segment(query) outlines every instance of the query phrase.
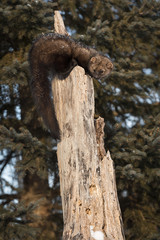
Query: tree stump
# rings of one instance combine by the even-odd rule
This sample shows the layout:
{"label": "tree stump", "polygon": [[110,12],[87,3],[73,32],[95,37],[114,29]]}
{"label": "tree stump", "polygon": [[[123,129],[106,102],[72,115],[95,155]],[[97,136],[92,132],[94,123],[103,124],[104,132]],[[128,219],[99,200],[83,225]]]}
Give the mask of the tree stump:
{"label": "tree stump", "polygon": [[[124,240],[122,221],[120,209],[117,194],[113,164],[110,154],[105,152],[103,140],[103,119],[99,119],[96,123],[96,131],[94,123],[94,90],[92,78],[86,75],[83,68],[78,66],[73,69],[68,77],[62,81],[58,76],[52,82],[52,88],[54,99],[54,105],[61,132],[61,140],[57,146],[57,151],[60,180],[60,185],[64,223],[63,240],[67,240],[71,239],[78,240],[82,239],[85,240]],[[55,31],[61,34],[67,34],[64,25],[63,21],[58,11],[55,11]]]}

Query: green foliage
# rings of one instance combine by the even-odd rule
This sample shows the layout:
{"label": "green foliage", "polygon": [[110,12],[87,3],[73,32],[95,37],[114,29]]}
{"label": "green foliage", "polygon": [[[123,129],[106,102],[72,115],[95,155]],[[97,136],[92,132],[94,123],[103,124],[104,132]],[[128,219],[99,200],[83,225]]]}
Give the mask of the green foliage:
{"label": "green foliage", "polygon": [[[12,128],[9,130],[3,126],[0,125],[0,141],[1,143],[0,150],[7,149],[8,149],[12,152],[16,152],[16,156],[19,157],[23,156],[22,160],[18,162],[16,167],[17,171],[21,172],[23,177],[26,170],[32,173],[33,175],[36,171],[36,173],[43,178],[45,178],[49,175],[47,173],[46,177],[44,174],[44,170],[49,161],[49,159],[53,159],[55,158],[55,154],[47,146],[31,135],[29,131],[21,128],[21,133],[18,133]],[[33,159],[33,155],[34,157],[34,162]]]}
{"label": "green foliage", "polygon": [[[159,210],[160,194],[160,188],[159,184],[160,178],[160,116],[159,114],[156,118],[151,117],[147,119],[144,126],[138,125],[134,126],[131,132],[125,140],[119,135],[121,135],[120,131],[114,138],[115,145],[113,149],[113,157],[116,161],[118,165],[120,164],[121,166],[117,166],[117,184],[119,191],[119,193],[123,195],[124,188],[128,193],[127,199],[121,197],[120,201],[125,210],[124,213],[124,222],[126,229],[126,234],[129,239],[159,239],[154,236],[158,236],[158,229],[160,222]],[[121,143],[117,144],[119,138],[121,139]],[[116,149],[118,147],[119,151],[118,153]],[[131,164],[124,165],[129,162]]]}
{"label": "green foliage", "polygon": [[[60,207],[59,199],[56,194],[59,194],[59,187],[57,178],[56,153],[52,149],[55,143],[46,137],[50,134],[43,130],[41,122],[34,108],[27,81],[29,77],[28,52],[32,42],[37,34],[48,31],[53,25],[53,12],[58,3],[39,1],[27,1],[23,0],[7,1],[3,0],[0,4],[0,29],[1,33],[0,56],[0,114],[0,125],[0,148],[1,152],[0,161],[0,172],[1,176],[0,187],[1,192],[0,199],[1,208],[0,214],[4,218],[0,220],[1,224],[0,238],[8,240],[13,239],[40,239],[40,236],[46,235],[46,240],[50,240],[49,233],[52,237],[52,239],[56,239],[54,234],[50,234],[50,229],[59,236],[57,225],[61,226],[62,219],[62,215],[58,213]],[[28,171],[32,177],[36,174],[37,178],[41,176],[42,184],[48,183],[48,176],[52,176],[52,189],[47,184],[47,189],[44,191],[40,189],[38,193],[34,192],[33,196],[39,196],[54,202],[52,206],[56,205],[56,211],[52,216],[51,220],[43,219],[41,228],[34,225],[37,221],[34,213],[43,203],[33,199],[32,203],[27,204],[27,191],[32,193],[31,190],[32,185],[27,178]],[[6,171],[8,165],[14,172],[7,171],[8,178],[12,176],[13,182],[6,180]],[[40,137],[40,141],[32,135]],[[48,234],[44,231],[43,227],[47,230]]]}
{"label": "green foliage", "polygon": [[34,204],[30,204],[27,208],[22,202],[18,205],[12,202],[11,202],[9,206],[6,208],[5,209],[1,207],[0,210],[1,214],[0,219],[0,229],[2,229],[4,230],[0,232],[0,239],[26,239],[30,240],[35,239],[37,232],[34,227],[29,227],[26,225],[25,224],[29,222],[26,220],[25,219],[26,214],[29,214],[33,220],[31,221],[36,220],[36,215],[35,217],[32,213],[38,203],[33,205]]}
{"label": "green foliage", "polygon": [[[43,130],[41,121],[38,116],[33,105],[27,81],[29,77],[28,60],[28,52],[32,41],[39,33],[51,31],[53,27],[53,11],[58,7],[64,18],[66,27],[73,37],[90,46],[94,46],[105,54],[109,55],[114,64],[114,70],[108,78],[100,81],[94,80],[96,103],[96,113],[105,118],[106,125],[105,130],[105,139],[106,149],[109,149],[115,162],[118,192],[124,221],[126,240],[160,240],[160,218],[159,214],[160,190],[159,184],[160,176],[160,122],[159,107],[160,97],[159,93],[160,83],[160,2],[156,0],[150,1],[128,0],[90,1],[83,0],[79,1],[73,0],[44,1],[40,0],[33,1],[29,0],[3,0],[0,4],[0,30],[1,34],[0,45],[0,125],[0,148],[1,152],[0,161],[0,172],[2,176],[0,183],[1,196],[0,214],[1,218],[0,227],[4,230],[0,234],[0,240],[4,238],[4,232],[6,239],[40,239],[39,234],[46,228],[45,239],[49,239],[50,232],[46,227],[35,228],[26,221],[33,218],[35,209],[39,207],[40,203],[36,201],[31,205],[26,206],[22,193],[23,180],[28,172],[47,182],[49,173],[54,177],[52,191],[48,185],[47,198],[51,197],[56,214],[47,222],[48,226],[53,223],[61,226],[61,216],[59,202],[59,183],[57,179],[56,153],[53,149],[55,142],[50,139],[48,132]],[[8,166],[14,166],[13,179],[17,179],[17,186],[7,181],[3,174]],[[51,229],[57,233],[57,240],[61,230],[57,232],[57,228],[51,225]],[[6,186],[10,188],[10,194],[5,193]],[[44,233],[40,237],[43,239]]]}

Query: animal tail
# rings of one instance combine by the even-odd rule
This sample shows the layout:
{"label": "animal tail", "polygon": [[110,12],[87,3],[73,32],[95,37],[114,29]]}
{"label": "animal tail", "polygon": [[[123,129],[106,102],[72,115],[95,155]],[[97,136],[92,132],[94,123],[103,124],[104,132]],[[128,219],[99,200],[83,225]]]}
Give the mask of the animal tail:
{"label": "animal tail", "polygon": [[48,73],[46,68],[38,62],[30,60],[31,75],[30,84],[30,85],[33,97],[38,111],[42,117],[45,124],[50,131],[51,135],[54,139],[59,139],[60,141],[60,131],[58,123],[55,112],[54,106],[51,97],[50,93],[51,95],[50,83],[47,77]]}

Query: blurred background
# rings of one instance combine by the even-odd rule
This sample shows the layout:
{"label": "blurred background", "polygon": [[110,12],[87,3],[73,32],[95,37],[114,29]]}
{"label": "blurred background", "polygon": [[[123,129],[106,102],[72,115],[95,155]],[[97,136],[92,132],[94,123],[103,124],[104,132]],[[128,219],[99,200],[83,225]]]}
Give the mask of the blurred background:
{"label": "blurred background", "polygon": [[0,0],[0,7],[0,176],[0,240],[48,240],[61,239],[63,224],[56,153],[56,143],[50,136],[38,114],[33,103],[28,83],[30,77],[28,59],[28,53],[34,38],[43,33],[53,31],[54,21],[54,10],[60,10],[67,30],[73,38],[87,45],[95,48],[110,57],[114,64],[114,69],[108,78],[101,80],[94,79],[96,108],[95,117],[100,116],[105,119],[105,148],[110,151],[115,165],[118,196],[123,217],[126,240],[160,240],[160,97],[160,0],[154,0],[80,0],[59,0],[55,1],[39,0]]}

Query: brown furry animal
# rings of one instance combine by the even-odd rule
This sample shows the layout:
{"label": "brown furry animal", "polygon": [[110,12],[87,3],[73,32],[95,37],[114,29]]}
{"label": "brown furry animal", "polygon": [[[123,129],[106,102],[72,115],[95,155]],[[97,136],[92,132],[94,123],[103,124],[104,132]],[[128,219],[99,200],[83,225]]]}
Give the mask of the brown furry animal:
{"label": "brown furry animal", "polygon": [[65,78],[71,71],[76,65],[83,67],[88,74],[93,77],[98,78],[102,78],[107,76],[111,72],[113,65],[111,61],[105,56],[104,56],[93,49],[85,46],[73,40],[67,36],[53,33],[49,33],[41,36],[35,40],[33,44],[29,53],[29,58],[31,74],[30,85],[33,97],[35,101],[37,108],[41,115],[46,125],[49,129],[52,137],[56,139],[60,139],[60,132],[58,124],[56,117],[54,108],[51,97],[50,84],[48,78],[48,74],[51,70],[53,75],[59,74]]}

